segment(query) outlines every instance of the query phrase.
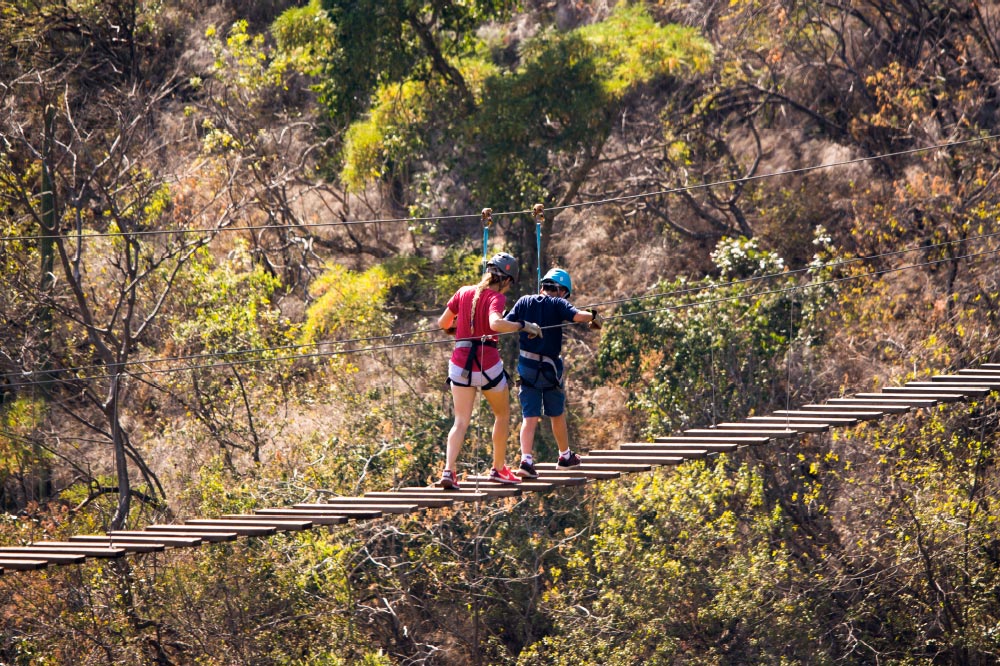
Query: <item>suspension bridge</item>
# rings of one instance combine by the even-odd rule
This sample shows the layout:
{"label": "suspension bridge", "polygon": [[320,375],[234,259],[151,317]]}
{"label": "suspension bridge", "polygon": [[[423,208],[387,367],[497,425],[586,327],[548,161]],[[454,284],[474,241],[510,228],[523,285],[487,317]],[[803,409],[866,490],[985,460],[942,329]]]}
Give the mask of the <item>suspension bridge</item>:
{"label": "suspension bridge", "polygon": [[178,524],[151,524],[142,529],[73,536],[66,541],[37,541],[21,546],[0,547],[0,575],[64,565],[77,565],[93,559],[109,559],[255,537],[259,537],[428,510],[552,490],[564,486],[578,486],[702,458],[820,433],[944,403],[974,400],[1000,390],[1000,362],[986,364],[882,389],[878,392],[861,393],[748,418],[655,438],[647,442],[627,442],[614,449],[591,450],[577,467],[562,470],[553,463],[536,463],[539,477],[513,486],[491,482],[486,476],[468,476],[461,490],[445,490],[435,486],[402,488],[353,496],[328,497],[323,503],[303,503],[282,507],[260,508],[249,514],[228,514],[215,518],[190,519]]}

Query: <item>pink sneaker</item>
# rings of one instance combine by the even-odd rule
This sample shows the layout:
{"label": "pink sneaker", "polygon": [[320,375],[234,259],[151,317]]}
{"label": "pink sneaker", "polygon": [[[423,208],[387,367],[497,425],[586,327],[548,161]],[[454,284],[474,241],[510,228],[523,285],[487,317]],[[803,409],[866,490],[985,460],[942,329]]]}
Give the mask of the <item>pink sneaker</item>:
{"label": "pink sneaker", "polygon": [[489,480],[495,482],[503,484],[516,484],[521,482],[521,479],[514,475],[508,467],[504,465],[501,470],[492,469],[489,476]]}

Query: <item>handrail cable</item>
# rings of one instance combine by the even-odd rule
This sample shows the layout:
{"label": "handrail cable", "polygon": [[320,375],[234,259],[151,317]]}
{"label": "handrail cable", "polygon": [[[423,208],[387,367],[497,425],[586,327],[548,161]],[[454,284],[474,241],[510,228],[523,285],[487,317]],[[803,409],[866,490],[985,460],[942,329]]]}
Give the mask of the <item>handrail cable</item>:
{"label": "handrail cable", "polygon": [[[740,183],[746,183],[764,179],[805,173],[817,170],[943,149],[1000,138],[1000,134],[984,136],[841,161],[737,178],[661,190],[551,207],[543,210],[554,211],[628,201]],[[228,231],[254,231],[272,229],[300,229],[375,224],[432,222],[478,218],[480,213],[397,218],[384,218],[369,220],[343,220],[335,222],[322,222],[295,224],[234,226],[207,228],[94,233],[78,237],[85,239],[107,238],[123,236],[138,237],[142,236],[200,234],[216,234]],[[0,242],[29,241],[48,239],[74,239],[78,234],[47,235],[0,236]],[[494,216],[513,216],[533,214],[532,210],[513,211],[493,213]]]}
{"label": "handrail cable", "polygon": [[[619,320],[641,315],[682,309],[755,297],[785,293],[836,284],[869,277],[940,264],[956,260],[1000,253],[1000,248],[898,267],[879,270],[813,283],[701,301],[674,305],[603,317],[605,321]],[[239,359],[232,361],[168,368],[129,371],[123,374],[136,377],[148,375],[211,369],[270,362],[303,360],[377,351],[454,343],[451,338],[341,350],[336,350],[260,359]],[[59,383],[71,384],[71,379],[49,379],[20,382],[19,386]],[[113,374],[105,374],[73,379],[87,381],[93,381],[114,378]],[[544,326],[542,330],[568,327],[571,323]],[[0,378],[21,376],[35,373],[7,373]],[[498,333],[494,335],[514,335],[520,332]],[[134,361],[137,366],[154,361]],[[105,366],[91,366],[99,369]],[[38,371],[39,374],[52,371]]]}
{"label": "handrail cable", "polygon": [[[439,330],[436,326],[412,331],[372,336],[246,349],[203,353],[129,361],[124,363],[123,367],[175,361],[186,361],[229,356],[284,351],[329,345],[344,345],[410,337],[426,333],[434,333]],[[638,295],[630,297],[588,304],[584,309],[662,297],[675,297],[697,292],[712,291],[767,279],[791,276],[812,270],[812,265],[802,268],[750,277],[727,282]],[[837,261],[821,265],[826,269],[836,268],[854,263],[896,256],[917,251],[925,251],[960,243],[986,239],[1000,236],[1000,231],[991,233],[927,245],[918,245],[903,249]],[[36,373],[50,375],[100,369],[106,367],[100,363],[72,368],[19,372],[0,373],[0,380]]]}

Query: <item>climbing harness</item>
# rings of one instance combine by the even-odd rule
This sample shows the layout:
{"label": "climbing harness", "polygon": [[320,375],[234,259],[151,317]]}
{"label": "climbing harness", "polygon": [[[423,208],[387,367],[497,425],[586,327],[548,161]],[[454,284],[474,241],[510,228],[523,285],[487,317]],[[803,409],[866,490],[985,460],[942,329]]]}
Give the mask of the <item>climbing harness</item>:
{"label": "climbing harness", "polygon": [[[560,374],[556,360],[548,356],[527,351],[521,350],[520,357],[536,363],[535,373],[533,381],[527,381],[524,373],[520,373],[520,377],[521,383],[531,388],[553,388],[557,387],[562,388],[563,383],[563,379]],[[551,386],[546,386],[538,387],[540,377],[545,379]]]}
{"label": "climbing harness", "polygon": [[544,221],[544,206],[540,203],[533,205],[532,214],[535,220],[536,238],[536,256],[537,278],[536,291],[540,290],[541,278],[541,246],[542,224]]}
{"label": "climbing harness", "polygon": [[483,366],[483,351],[485,347],[498,348],[498,343],[484,336],[477,340],[468,339],[456,341],[455,349],[467,348],[470,350],[462,371],[462,377],[465,383],[458,382],[449,378],[448,382],[456,386],[465,387],[472,386],[472,374],[478,365],[478,370],[488,382],[480,387],[484,391],[492,389],[500,383],[507,374],[503,369],[496,377],[490,377]]}

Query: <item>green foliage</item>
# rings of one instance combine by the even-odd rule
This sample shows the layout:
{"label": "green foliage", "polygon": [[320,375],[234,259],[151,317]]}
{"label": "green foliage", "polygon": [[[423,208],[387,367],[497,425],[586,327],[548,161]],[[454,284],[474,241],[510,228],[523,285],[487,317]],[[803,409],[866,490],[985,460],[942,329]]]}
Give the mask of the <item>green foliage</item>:
{"label": "green foliage", "polygon": [[602,87],[611,99],[619,99],[640,85],[667,76],[678,76],[685,72],[694,73],[707,71],[713,56],[713,48],[695,29],[678,25],[659,26],[649,14],[647,8],[642,3],[630,4],[622,3],[614,11],[606,20],[580,28],[579,36],[593,47]]}
{"label": "green foliage", "polygon": [[812,619],[811,599],[796,596],[794,581],[798,566],[790,548],[778,540],[784,521],[781,511],[769,506],[764,478],[752,465],[732,465],[724,458],[712,464],[695,462],[639,478],[625,486],[608,485],[599,490],[589,538],[575,542],[564,552],[565,566],[552,570],[553,580],[542,601],[547,612],[560,618],[554,631],[521,654],[518,664],[674,664],[679,660],[694,664],[758,663],[831,664]]}
{"label": "green foliage", "polygon": [[294,328],[283,331],[284,325],[272,301],[273,294],[280,286],[279,280],[253,261],[245,244],[240,243],[222,260],[205,251],[201,251],[196,260],[192,261],[185,278],[183,298],[172,326],[174,341],[181,349],[209,352],[239,351],[249,349],[262,349],[272,342],[290,339],[294,334]]}
{"label": "green foliage", "polygon": [[[781,276],[782,259],[772,253],[760,250],[755,240],[721,240],[713,256],[724,278],[741,278],[735,281],[718,281],[708,278],[694,284],[682,278],[656,287],[661,296],[625,304],[618,313],[622,318],[603,335],[597,361],[602,379],[619,382],[630,391],[629,406],[641,414],[640,428],[649,435],[727,420],[764,408],[779,395],[781,376],[780,361],[803,324],[803,301],[824,297],[810,289],[805,295],[780,292],[796,284],[792,278]],[[775,275],[764,281],[753,279],[768,275]],[[810,312],[823,308],[811,305]]]}
{"label": "green foliage", "polygon": [[[321,0],[335,28],[336,49],[331,53],[327,68],[329,79],[322,88],[321,98],[326,104],[335,123],[354,122],[369,105],[372,94],[381,87],[391,89],[405,81],[430,81],[435,78],[444,78],[460,93],[464,82],[452,63],[470,55],[476,47],[474,31],[485,22],[505,17],[516,4],[511,0],[488,0],[428,2],[424,0],[404,0],[388,3],[377,0]],[[459,105],[472,100],[463,100],[459,97],[456,101]]]}
{"label": "green foliage", "polygon": [[474,112],[455,102],[453,87],[439,78],[425,77],[418,69],[403,77],[389,73],[377,88],[367,118],[355,121],[346,134],[342,179],[354,191],[381,178],[404,173],[408,165],[430,153],[436,158],[459,163],[470,179],[473,198],[513,208],[549,197],[553,185],[549,184],[553,155],[595,155],[606,138],[612,115],[627,93],[656,80],[703,70],[711,60],[711,47],[690,28],[656,25],[641,4],[617,9],[607,21],[566,33],[546,31],[522,47],[520,64],[510,72],[482,59],[483,45],[455,60],[455,66],[477,103]]}
{"label": "green foliage", "polygon": [[380,89],[371,113],[366,119],[353,123],[344,134],[343,165],[340,177],[349,191],[360,191],[369,183],[385,178],[390,165],[403,163],[414,155],[419,154],[423,140],[418,130],[426,121],[426,115],[433,106],[433,94],[424,82],[409,81]]}
{"label": "green foliage", "polygon": [[335,46],[334,26],[326,12],[322,9],[320,0],[311,0],[306,6],[289,8],[272,24],[271,31],[277,47],[276,68],[288,67],[312,77],[320,77],[325,71],[324,62],[328,59]]}
{"label": "green foliage", "polygon": [[328,337],[342,335],[344,331],[349,331],[351,337],[385,336],[391,331],[392,317],[385,309],[385,303],[388,292],[398,282],[380,265],[363,272],[356,273],[338,264],[329,264],[322,275],[314,281],[310,288],[311,294],[315,300],[308,310],[302,332],[302,342],[307,343],[316,342]]}

